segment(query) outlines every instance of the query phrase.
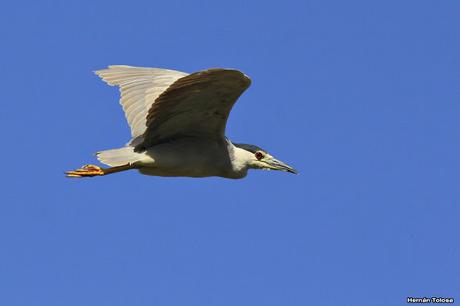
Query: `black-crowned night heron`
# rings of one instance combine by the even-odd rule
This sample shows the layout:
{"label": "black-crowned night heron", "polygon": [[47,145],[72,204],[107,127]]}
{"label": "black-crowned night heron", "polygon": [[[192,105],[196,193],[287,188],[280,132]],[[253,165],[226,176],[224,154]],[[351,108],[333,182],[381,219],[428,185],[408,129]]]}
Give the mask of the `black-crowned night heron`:
{"label": "black-crowned night heron", "polygon": [[131,129],[132,139],[128,144],[121,148],[102,151],[97,153],[98,160],[111,167],[103,168],[93,165],[87,165],[74,171],[66,171],[67,177],[86,177],[99,176],[132,169],[136,169],[145,175],[200,177],[217,176],[236,179],[246,177],[248,169],[265,169],[279,170],[296,173],[295,169],[276,159],[265,151],[254,145],[232,143],[225,135],[226,122],[232,107],[238,98],[249,86],[252,81],[241,72],[233,69],[211,69],[189,74],[172,70],[123,66],[110,66],[96,72],[107,84],[119,86],[121,94],[120,101]]}

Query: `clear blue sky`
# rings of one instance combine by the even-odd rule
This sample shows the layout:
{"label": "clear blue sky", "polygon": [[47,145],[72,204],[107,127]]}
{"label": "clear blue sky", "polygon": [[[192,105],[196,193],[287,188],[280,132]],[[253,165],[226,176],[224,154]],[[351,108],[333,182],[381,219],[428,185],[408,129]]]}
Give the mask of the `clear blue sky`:
{"label": "clear blue sky", "polygon": [[[365,1],[307,1],[11,1],[3,3],[0,14],[2,111],[0,117],[2,134],[0,228],[0,306],[12,306],[286,305],[405,305],[406,296],[451,296],[460,301],[460,187],[460,121],[459,2],[451,0]],[[252,77],[254,83],[235,106],[226,132],[233,141],[257,144],[302,172],[298,176],[279,172],[251,171],[245,180],[170,178],[147,177],[131,172],[87,180],[66,180],[62,172],[92,161],[95,151],[122,146],[129,138],[129,131],[121,110],[116,89],[108,87],[91,72],[111,64],[121,64],[169,68],[190,72],[212,67],[234,67]]]}

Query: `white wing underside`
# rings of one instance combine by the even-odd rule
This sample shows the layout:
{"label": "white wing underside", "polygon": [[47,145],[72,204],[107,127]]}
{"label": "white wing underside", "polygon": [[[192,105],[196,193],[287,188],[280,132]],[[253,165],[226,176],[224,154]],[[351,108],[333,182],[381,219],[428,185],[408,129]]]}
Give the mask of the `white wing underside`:
{"label": "white wing underside", "polygon": [[144,134],[146,128],[147,114],[152,105],[159,96],[172,84],[177,80],[188,75],[187,73],[171,70],[155,68],[146,68],[116,65],[94,72],[103,80],[108,84],[112,86],[119,86],[121,96],[120,101],[129,125],[133,139]]}

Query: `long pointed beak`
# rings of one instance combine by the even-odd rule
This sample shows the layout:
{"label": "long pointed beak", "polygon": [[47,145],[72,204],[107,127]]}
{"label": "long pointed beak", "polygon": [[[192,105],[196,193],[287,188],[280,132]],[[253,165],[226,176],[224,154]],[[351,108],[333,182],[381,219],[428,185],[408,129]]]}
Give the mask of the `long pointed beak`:
{"label": "long pointed beak", "polygon": [[298,174],[298,171],[290,166],[276,159],[272,158],[264,161],[269,165],[269,167],[274,170],[279,170],[284,171],[295,174]]}

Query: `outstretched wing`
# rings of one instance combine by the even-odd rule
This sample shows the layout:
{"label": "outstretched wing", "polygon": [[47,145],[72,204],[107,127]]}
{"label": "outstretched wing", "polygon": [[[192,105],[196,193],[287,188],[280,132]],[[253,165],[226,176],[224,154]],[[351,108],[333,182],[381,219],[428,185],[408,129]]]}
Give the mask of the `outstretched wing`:
{"label": "outstretched wing", "polygon": [[94,72],[108,84],[112,86],[119,86],[121,95],[120,102],[122,106],[129,125],[131,129],[131,133],[133,138],[140,136],[144,133],[147,127],[146,124],[148,111],[156,99],[172,84],[179,79],[187,75],[187,73],[171,70],[155,68],[149,68],[125,66],[116,65]]}
{"label": "outstretched wing", "polygon": [[147,128],[143,136],[143,142],[136,146],[136,150],[143,150],[156,144],[176,138],[193,136],[215,139],[222,139],[225,134],[226,122],[232,107],[238,98],[250,85],[250,79],[240,71],[229,69],[210,69],[191,74],[180,78],[159,95],[148,111],[146,124]]}

